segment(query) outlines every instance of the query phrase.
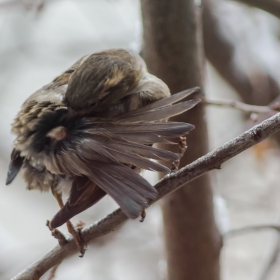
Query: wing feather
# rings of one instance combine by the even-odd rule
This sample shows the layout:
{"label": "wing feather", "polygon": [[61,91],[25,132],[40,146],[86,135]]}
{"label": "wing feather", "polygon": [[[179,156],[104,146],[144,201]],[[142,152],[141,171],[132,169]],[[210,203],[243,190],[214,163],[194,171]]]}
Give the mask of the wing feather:
{"label": "wing feather", "polygon": [[187,101],[183,102],[170,106],[162,107],[157,109],[149,110],[145,110],[139,113],[137,113],[127,116],[123,116],[125,117],[119,116],[116,121],[123,122],[149,122],[166,119],[171,117],[182,113],[192,108],[200,102],[200,100],[190,100],[192,101]]}
{"label": "wing feather", "polygon": [[[186,111],[196,105],[199,101],[195,100],[173,104],[197,89],[193,89],[159,101],[118,117],[110,120],[90,117],[78,118],[67,132],[67,137],[59,144],[59,148],[54,149],[53,156],[54,168],[58,168],[60,173],[78,177],[85,177],[103,190],[91,195],[86,193],[91,183],[73,186],[71,194],[66,206],[67,210],[60,210],[64,217],[69,217],[92,203],[97,197],[108,194],[118,203],[125,214],[131,218],[136,218],[144,208],[148,206],[148,200],[156,198],[157,192],[147,181],[136,172],[130,168],[130,166],[163,172],[170,169],[150,159],[174,160],[180,158],[179,154],[148,146],[157,143],[168,142],[168,139],[185,135],[195,127],[187,123],[169,122],[161,122],[159,121]],[[80,201],[85,201],[85,206],[78,206]],[[54,221],[55,225],[60,224]]]}
{"label": "wing feather", "polygon": [[144,112],[150,110],[152,110],[167,106],[179,101],[187,97],[193,93],[199,91],[200,89],[199,87],[195,87],[195,88],[188,89],[172,95],[171,96],[157,101],[135,110],[131,111],[128,112],[122,115],[122,117],[128,117],[132,115]]}

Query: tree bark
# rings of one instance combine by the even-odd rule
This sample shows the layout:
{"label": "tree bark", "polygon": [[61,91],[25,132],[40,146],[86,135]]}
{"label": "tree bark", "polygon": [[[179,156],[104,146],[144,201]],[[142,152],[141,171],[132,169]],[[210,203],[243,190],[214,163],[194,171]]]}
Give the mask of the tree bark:
{"label": "tree bark", "polygon": [[[213,196],[209,176],[205,175],[190,183],[186,186],[164,198],[162,204],[168,268],[168,279],[183,280],[181,279],[211,280],[219,280],[219,256],[221,245],[221,238],[216,226],[213,211]],[[167,83],[173,93],[195,86],[203,87],[203,55],[202,28],[200,18],[200,7],[196,6],[192,0],[141,0],[144,34],[143,56],[148,66],[150,72],[154,74]],[[185,165],[206,153],[208,149],[207,129],[204,108],[201,104],[189,112],[173,118],[173,120],[190,122],[196,126],[196,130],[187,137],[187,143],[189,147],[181,161],[181,167]],[[176,151],[178,147],[169,148]]]}

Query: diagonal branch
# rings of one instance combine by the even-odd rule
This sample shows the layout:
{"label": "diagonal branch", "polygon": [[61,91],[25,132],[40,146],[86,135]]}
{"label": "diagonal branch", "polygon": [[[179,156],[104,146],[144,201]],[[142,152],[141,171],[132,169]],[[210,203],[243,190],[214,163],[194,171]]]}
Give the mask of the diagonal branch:
{"label": "diagonal branch", "polygon": [[[169,193],[181,187],[192,180],[204,174],[209,171],[216,169],[220,169],[222,164],[233,157],[275,133],[280,131],[280,113],[279,113],[268,119],[218,148],[198,159],[176,172],[166,176],[158,183],[155,186],[159,193],[157,200],[158,200]],[[58,245],[51,250],[12,279],[13,280],[22,280],[39,279],[44,273],[67,257],[78,251],[75,243],[73,239],[69,238],[67,244],[62,247]],[[85,228],[82,232],[82,237],[86,243],[88,243],[101,236],[108,234],[127,219],[120,209],[118,209],[103,219]],[[152,201],[150,204],[154,203],[156,201]]]}

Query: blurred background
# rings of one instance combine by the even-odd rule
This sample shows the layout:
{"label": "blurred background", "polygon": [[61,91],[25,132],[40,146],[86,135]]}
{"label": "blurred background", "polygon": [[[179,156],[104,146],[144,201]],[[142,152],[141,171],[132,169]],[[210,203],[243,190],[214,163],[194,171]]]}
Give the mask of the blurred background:
{"label": "blurred background", "polygon": [[[62,0],[24,0],[0,0],[0,126],[0,178],[0,279],[10,279],[58,243],[51,235],[44,223],[58,211],[58,205],[50,193],[42,194],[36,191],[28,191],[20,175],[9,188],[5,186],[6,174],[14,137],[10,132],[10,126],[21,105],[28,96],[47,83],[70,66],[83,55],[107,48],[126,48],[141,52],[142,26],[140,2],[135,0],[82,0],[78,1]],[[206,70],[206,94],[208,98],[238,100],[253,104],[266,105],[276,99],[280,92],[280,43],[280,24],[278,19],[267,12],[232,1],[211,0],[205,1],[204,28],[204,44],[207,61]],[[269,139],[239,155],[223,165],[222,171],[212,171],[211,176],[214,193],[215,217],[221,234],[233,229],[255,225],[280,224],[280,190],[279,186],[280,156],[278,139]],[[166,279],[166,261],[163,238],[161,207],[159,202],[148,209],[145,222],[140,224],[138,220],[127,222],[113,233],[97,240],[90,246],[83,260],[76,255],[66,260],[59,266],[56,278],[61,280],[72,279],[120,280],[127,279]],[[276,231],[265,230],[246,234],[241,234],[225,239],[221,255],[221,279],[230,280],[267,279],[271,280],[280,278],[279,259],[275,264],[266,278],[261,278],[261,274],[278,243],[279,235]],[[254,124],[249,116],[233,109],[208,106],[206,116],[210,141],[209,146],[211,150],[240,134]],[[111,198],[105,197],[101,202],[73,219],[74,224],[80,220],[88,224],[92,223],[108,214],[117,207]],[[145,171],[144,175],[152,184],[157,181],[156,175]],[[257,116],[256,123],[268,116]],[[47,279],[47,274],[41,279]]]}

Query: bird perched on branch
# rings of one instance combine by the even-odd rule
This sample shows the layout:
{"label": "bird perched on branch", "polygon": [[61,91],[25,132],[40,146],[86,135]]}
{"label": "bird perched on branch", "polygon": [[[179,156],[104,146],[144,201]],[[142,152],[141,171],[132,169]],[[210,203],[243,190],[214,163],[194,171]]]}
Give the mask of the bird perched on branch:
{"label": "bird perched on branch", "polygon": [[[178,160],[181,155],[151,146],[156,143],[168,142],[168,139],[185,135],[194,128],[192,124],[162,121],[170,117],[186,111],[197,104],[197,100],[176,103],[197,90],[196,88],[170,96],[170,91],[163,81],[148,73],[145,63],[140,56],[121,49],[111,49],[84,56],[62,74],[30,96],[24,103],[12,126],[12,131],[16,136],[6,183],[10,184],[21,169],[28,189],[37,189],[43,191],[51,190],[58,202],[61,209],[48,224],[52,230],[66,223],[80,248],[82,243],[79,234],[68,220],[93,205],[107,194],[118,203],[125,215],[134,220],[148,205],[148,200],[156,198],[157,192],[143,177],[138,174],[141,169],[168,172],[168,168],[152,160]],[[68,191],[69,197],[65,204],[61,201],[63,191]]]}

